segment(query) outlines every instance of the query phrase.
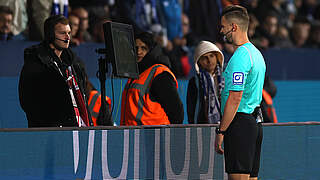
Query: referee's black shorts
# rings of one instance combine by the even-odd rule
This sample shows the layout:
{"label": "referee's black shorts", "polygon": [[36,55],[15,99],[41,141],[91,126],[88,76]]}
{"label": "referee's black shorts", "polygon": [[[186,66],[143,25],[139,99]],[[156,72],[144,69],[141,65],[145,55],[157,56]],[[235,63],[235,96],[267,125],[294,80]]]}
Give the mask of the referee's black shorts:
{"label": "referee's black shorts", "polygon": [[263,134],[261,124],[256,122],[255,118],[250,114],[240,113],[236,113],[235,117],[230,125],[227,130],[224,137],[224,150],[225,158],[226,172],[229,174],[239,173],[240,174],[250,174],[251,177],[258,177],[259,168],[260,164],[260,157],[262,140]]}

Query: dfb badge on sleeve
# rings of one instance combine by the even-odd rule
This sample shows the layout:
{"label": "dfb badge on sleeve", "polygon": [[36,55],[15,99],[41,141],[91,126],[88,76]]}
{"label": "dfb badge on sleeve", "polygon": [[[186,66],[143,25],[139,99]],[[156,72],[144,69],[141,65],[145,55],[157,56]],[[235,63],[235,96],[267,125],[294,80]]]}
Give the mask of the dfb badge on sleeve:
{"label": "dfb badge on sleeve", "polygon": [[233,85],[242,85],[244,80],[244,74],[241,72],[234,72],[233,75]]}

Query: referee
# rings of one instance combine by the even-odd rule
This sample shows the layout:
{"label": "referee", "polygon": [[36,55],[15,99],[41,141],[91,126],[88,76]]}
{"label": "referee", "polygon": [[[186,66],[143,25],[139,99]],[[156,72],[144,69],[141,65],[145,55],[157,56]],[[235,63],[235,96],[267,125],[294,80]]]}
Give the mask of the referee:
{"label": "referee", "polygon": [[[257,179],[260,165],[260,157],[262,138],[262,128],[260,122],[261,118],[257,118],[261,111],[259,107],[262,99],[262,92],[266,68],[264,58],[260,52],[248,39],[247,33],[249,21],[249,17],[246,9],[240,6],[227,6],[223,11],[221,17],[221,32],[224,36],[225,41],[232,44],[235,48],[235,52],[228,63],[223,75],[225,79],[225,87],[221,96],[221,107],[223,116],[221,120],[220,127],[216,129],[217,134],[215,144],[215,151],[225,156],[225,166],[229,179],[233,180],[252,179]],[[224,149],[221,148],[224,141]]]}

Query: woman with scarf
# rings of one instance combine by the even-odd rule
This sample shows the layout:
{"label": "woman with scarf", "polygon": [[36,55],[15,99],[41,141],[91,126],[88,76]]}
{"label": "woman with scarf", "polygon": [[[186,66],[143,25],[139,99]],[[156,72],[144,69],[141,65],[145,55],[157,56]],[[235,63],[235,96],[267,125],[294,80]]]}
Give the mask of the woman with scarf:
{"label": "woman with scarf", "polygon": [[224,57],[222,53],[216,45],[210,42],[206,41],[201,41],[195,49],[194,58],[195,65],[196,75],[189,80],[187,94],[187,104],[188,122],[191,124],[211,124],[220,122],[221,116],[220,103],[221,91],[223,87],[224,82],[221,76],[223,68]]}

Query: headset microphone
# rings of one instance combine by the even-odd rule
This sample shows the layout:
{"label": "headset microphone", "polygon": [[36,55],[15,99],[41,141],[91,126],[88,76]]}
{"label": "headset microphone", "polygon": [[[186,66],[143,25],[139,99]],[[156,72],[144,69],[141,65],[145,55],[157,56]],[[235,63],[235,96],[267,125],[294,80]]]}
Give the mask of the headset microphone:
{"label": "headset microphone", "polygon": [[233,43],[229,41],[226,36],[235,29],[232,28],[231,30],[224,34],[223,35],[223,41],[229,43]]}
{"label": "headset microphone", "polygon": [[56,39],[64,42],[64,43],[68,43],[70,41],[68,39],[64,40],[58,38],[54,38]]}

